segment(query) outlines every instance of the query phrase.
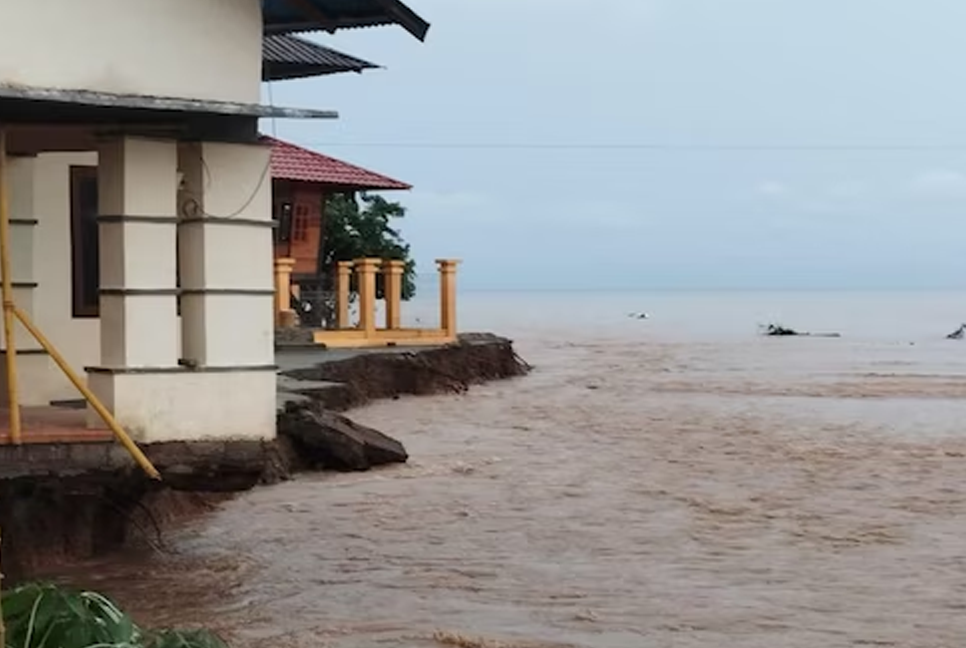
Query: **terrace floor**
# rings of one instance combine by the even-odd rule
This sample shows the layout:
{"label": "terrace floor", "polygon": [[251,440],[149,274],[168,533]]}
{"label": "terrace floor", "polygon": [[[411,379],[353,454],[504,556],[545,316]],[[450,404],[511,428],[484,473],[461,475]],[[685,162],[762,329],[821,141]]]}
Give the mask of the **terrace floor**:
{"label": "terrace floor", "polygon": [[[94,443],[110,442],[113,438],[112,432],[106,430],[88,429],[85,409],[51,406],[21,407],[21,420],[22,440],[24,444]],[[9,428],[9,409],[3,406],[0,410],[0,445],[12,444]]]}

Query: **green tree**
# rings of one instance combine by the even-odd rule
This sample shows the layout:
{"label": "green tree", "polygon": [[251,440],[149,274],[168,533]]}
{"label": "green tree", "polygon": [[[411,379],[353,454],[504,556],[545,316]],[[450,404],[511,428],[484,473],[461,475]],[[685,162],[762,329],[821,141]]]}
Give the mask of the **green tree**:
{"label": "green tree", "polygon": [[[351,194],[331,195],[326,199],[323,235],[319,266],[321,287],[326,297],[320,305],[322,311],[316,314],[321,320],[319,324],[331,322],[334,314],[334,282],[337,262],[364,258],[374,258],[405,261],[402,285],[402,300],[410,300],[416,293],[415,275],[416,267],[410,256],[410,247],[393,225],[394,221],[406,216],[406,208],[399,203],[387,200],[381,196],[362,193],[358,196]],[[382,277],[377,278],[377,298],[383,298],[384,292]],[[351,287],[353,300],[356,288],[354,284]]]}

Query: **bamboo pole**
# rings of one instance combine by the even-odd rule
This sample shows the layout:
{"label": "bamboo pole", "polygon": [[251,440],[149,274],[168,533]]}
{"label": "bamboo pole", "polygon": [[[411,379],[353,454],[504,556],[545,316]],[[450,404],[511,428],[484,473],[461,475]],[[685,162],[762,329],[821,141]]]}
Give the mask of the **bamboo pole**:
{"label": "bamboo pole", "polygon": [[153,479],[160,480],[161,476],[151,462],[118,423],[110,412],[84,382],[74,371],[60,353],[32,321],[26,313],[18,307],[14,306],[13,310],[17,318],[31,334],[60,368],[71,382],[91,405],[114,434],[116,438],[128,451],[143,470]]}
{"label": "bamboo pole", "polygon": [[13,286],[10,253],[9,199],[7,177],[6,131],[0,128],[0,273],[2,273],[2,299],[5,342],[6,349],[5,358],[9,412],[10,437],[14,444],[21,444],[21,420],[18,394],[16,345],[15,340]]}

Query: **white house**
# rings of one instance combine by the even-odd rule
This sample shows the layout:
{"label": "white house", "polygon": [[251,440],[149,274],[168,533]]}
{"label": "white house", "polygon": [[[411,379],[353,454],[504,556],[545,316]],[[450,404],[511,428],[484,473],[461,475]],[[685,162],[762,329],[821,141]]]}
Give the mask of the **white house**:
{"label": "white house", "polygon": [[[333,118],[332,111],[282,109],[260,105],[263,35],[398,23],[422,40],[429,25],[396,0],[32,0],[0,4],[0,23],[8,27],[0,44],[0,127],[6,135],[6,166],[15,299],[77,371],[86,371],[89,386],[137,442],[215,439],[268,439],[275,436],[276,385],[273,325],[273,236],[269,149],[258,140],[257,123],[260,117]],[[40,405],[77,397],[73,387],[25,330],[16,330],[16,355],[22,405]]]}

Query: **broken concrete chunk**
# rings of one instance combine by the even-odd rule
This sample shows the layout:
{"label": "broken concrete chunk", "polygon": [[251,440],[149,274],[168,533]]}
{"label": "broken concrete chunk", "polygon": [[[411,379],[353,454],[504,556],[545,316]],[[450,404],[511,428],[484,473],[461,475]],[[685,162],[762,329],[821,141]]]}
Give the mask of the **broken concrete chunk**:
{"label": "broken concrete chunk", "polygon": [[289,439],[297,450],[299,457],[311,467],[344,471],[364,471],[376,466],[395,463],[405,463],[408,459],[408,454],[400,442],[378,431],[359,424],[339,414],[298,403],[291,403],[278,417],[278,435]]}

